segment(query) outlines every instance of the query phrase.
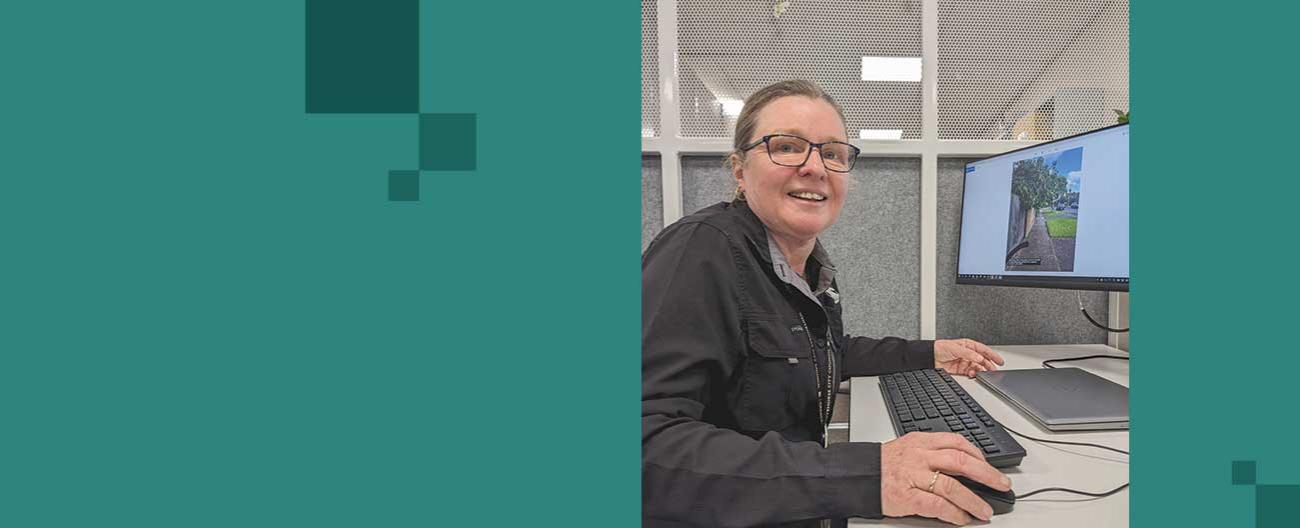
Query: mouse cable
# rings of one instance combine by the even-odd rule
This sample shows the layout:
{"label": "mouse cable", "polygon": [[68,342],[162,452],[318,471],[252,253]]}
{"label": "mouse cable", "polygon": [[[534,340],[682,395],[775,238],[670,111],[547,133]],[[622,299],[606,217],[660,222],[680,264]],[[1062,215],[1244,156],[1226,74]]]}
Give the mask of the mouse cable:
{"label": "mouse cable", "polygon": [[1128,451],[1108,446],[1082,442],[1075,442],[1056,440],[1051,440],[1032,437],[1011,429],[1000,422],[997,422],[1001,427],[1011,433],[1029,440],[1045,443],[1093,447],[1111,451],[1126,455],[1130,455]]}
{"label": "mouse cable", "polygon": [[[1114,494],[1128,487],[1130,483],[1126,483],[1118,487],[1108,491],[1099,493],[1076,490],[1067,488],[1055,487],[1044,488],[1017,495],[1016,500],[1023,499],[1036,494],[1055,491],[1075,494],[1098,498],[1106,497]],[[1048,443],[1094,447],[1108,450],[1128,455],[1128,451],[1097,444],[1042,439],[1028,436],[1013,430],[1007,427],[1004,424],[998,423],[1007,431],[1023,438],[1040,442]]]}
{"label": "mouse cable", "polygon": [[1054,491],[1070,493],[1097,498],[1102,498],[1112,495],[1129,487],[1129,482],[1118,487],[1108,491],[1098,493],[1075,490],[1067,488],[1055,487],[1044,488],[1017,495],[1015,499],[1021,500],[1033,495],[1041,493]]}
{"label": "mouse cable", "polygon": [[1085,356],[1065,358],[1046,360],[1042,362],[1043,368],[1056,368],[1050,363],[1061,362],[1076,361],[1100,358],[1107,358],[1118,359],[1128,361],[1130,357],[1126,356],[1112,355],[1088,355],[1090,356]]}
{"label": "mouse cable", "polygon": [[1087,320],[1095,326],[1110,332],[1121,333],[1129,332],[1129,328],[1117,329],[1110,328],[1098,322],[1090,316],[1084,307],[1080,292],[1076,290],[1079,308]]}

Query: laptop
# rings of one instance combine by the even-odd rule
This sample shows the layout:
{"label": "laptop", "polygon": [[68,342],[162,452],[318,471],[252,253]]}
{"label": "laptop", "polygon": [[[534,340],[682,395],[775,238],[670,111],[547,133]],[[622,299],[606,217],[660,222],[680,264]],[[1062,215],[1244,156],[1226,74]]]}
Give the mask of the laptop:
{"label": "laptop", "polygon": [[978,373],[977,380],[984,386],[1019,409],[1048,431],[1079,431],[1129,429],[1128,388],[1078,368],[1064,367],[1048,369],[1003,370]]}

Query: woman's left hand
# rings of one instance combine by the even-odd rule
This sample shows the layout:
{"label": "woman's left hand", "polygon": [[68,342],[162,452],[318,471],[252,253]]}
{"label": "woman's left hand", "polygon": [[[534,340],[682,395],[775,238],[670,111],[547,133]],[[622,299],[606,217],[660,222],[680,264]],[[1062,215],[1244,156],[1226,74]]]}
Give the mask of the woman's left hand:
{"label": "woman's left hand", "polygon": [[935,368],[940,368],[952,374],[968,376],[974,378],[978,372],[996,370],[998,365],[1004,365],[1004,360],[1000,355],[984,344],[971,339],[949,339],[934,341]]}

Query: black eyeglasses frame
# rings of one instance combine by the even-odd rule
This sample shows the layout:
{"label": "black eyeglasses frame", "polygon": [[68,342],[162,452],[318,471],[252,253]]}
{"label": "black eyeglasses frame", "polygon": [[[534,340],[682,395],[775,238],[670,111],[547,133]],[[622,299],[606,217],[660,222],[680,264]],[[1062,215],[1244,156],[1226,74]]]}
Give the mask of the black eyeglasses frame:
{"label": "black eyeglasses frame", "polygon": [[[807,163],[811,156],[812,148],[816,148],[820,157],[823,153],[822,146],[832,144],[842,144],[852,149],[852,155],[848,157],[849,161],[846,170],[834,169],[827,165],[824,156],[821,160],[824,167],[829,171],[841,173],[851,172],[861,149],[849,143],[840,141],[831,141],[819,143],[815,143],[805,138],[790,134],[769,134],[746,146],[742,145],[740,151],[745,152],[751,150],[759,145],[763,144],[770,160],[775,164],[788,167],[800,167]],[[792,165],[785,163],[777,162],[771,154],[769,141],[775,137],[789,137],[799,139],[809,144],[809,148],[805,154],[805,159],[799,163]]]}

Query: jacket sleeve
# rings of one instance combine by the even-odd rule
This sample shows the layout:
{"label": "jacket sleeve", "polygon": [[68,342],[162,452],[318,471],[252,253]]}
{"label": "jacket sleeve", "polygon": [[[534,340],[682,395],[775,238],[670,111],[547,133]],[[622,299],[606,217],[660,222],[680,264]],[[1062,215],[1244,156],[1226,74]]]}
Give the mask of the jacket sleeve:
{"label": "jacket sleeve", "polygon": [[702,421],[706,408],[726,403],[710,401],[737,372],[744,349],[737,266],[727,235],[706,224],[673,225],[652,244],[643,258],[642,301],[642,512],[644,525],[679,524],[715,526],[746,526],[831,517],[880,517],[880,446],[874,443],[836,444],[827,449],[814,442],[789,442],[773,431],[757,439]]}
{"label": "jacket sleeve", "polygon": [[874,376],[916,369],[935,368],[933,340],[907,340],[895,337],[888,337],[880,339],[844,336],[844,348],[842,381],[854,376]]}

